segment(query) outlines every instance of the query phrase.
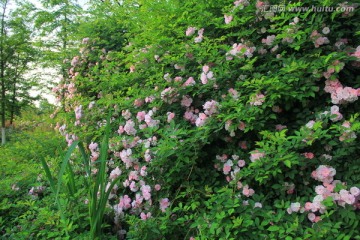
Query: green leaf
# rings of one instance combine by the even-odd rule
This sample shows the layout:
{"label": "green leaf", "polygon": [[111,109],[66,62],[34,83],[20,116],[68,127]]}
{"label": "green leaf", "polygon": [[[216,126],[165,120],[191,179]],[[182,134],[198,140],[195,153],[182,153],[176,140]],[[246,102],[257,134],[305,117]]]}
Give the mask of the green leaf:
{"label": "green leaf", "polygon": [[279,227],[274,225],[275,226],[271,226],[266,230],[273,232],[274,231],[278,231],[279,229]]}
{"label": "green leaf", "polygon": [[284,163],[288,168],[291,168],[291,164],[292,164],[290,160],[285,160]]}

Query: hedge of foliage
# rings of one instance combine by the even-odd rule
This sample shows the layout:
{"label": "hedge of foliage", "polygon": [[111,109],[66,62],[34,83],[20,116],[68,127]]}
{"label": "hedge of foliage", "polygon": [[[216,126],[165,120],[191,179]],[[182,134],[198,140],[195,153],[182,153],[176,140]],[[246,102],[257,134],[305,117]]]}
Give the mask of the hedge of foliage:
{"label": "hedge of foliage", "polygon": [[[53,89],[60,99],[66,97],[67,121],[58,123],[58,128],[70,145],[79,138],[87,144],[92,175],[95,179],[99,168],[100,143],[106,125],[111,126],[107,163],[107,184],[116,181],[108,199],[107,223],[119,236],[136,239],[359,239],[360,179],[359,115],[360,77],[359,5],[337,1],[304,1],[286,4],[286,11],[273,11],[275,3],[243,0],[232,1],[180,1],[144,1],[138,4],[133,1],[123,1],[122,6],[113,5],[109,17],[117,21],[99,20],[92,34],[83,39],[79,55],[71,59],[68,82]],[[73,165],[80,175],[85,173],[82,164],[74,153]],[[332,10],[310,9],[299,9],[308,6],[333,6]],[[116,38],[106,34],[106,30],[116,33]]]}

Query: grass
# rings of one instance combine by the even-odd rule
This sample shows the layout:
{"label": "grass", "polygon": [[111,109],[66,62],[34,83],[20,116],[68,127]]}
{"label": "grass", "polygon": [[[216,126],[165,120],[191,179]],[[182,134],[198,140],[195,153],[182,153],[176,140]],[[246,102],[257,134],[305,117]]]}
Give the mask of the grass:
{"label": "grass", "polygon": [[[5,145],[0,147],[0,205],[0,239],[34,239],[46,237],[51,237],[45,231],[52,233],[57,230],[58,221],[58,215],[52,205],[52,201],[47,188],[47,184],[43,176],[44,172],[41,166],[41,159],[47,159],[56,167],[56,156],[60,154],[65,146],[63,138],[54,132],[50,122],[45,122],[39,123],[44,116],[36,116],[31,112],[34,120],[30,121],[18,120],[18,127],[11,131],[8,137],[8,141]],[[29,190],[33,187],[39,186],[45,187],[45,190],[35,196],[29,195]]]}

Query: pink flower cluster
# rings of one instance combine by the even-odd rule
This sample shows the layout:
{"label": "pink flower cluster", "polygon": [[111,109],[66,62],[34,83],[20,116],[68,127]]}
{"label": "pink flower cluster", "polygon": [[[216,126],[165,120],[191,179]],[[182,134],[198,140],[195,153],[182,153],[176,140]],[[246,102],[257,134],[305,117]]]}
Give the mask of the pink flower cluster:
{"label": "pink flower cluster", "polygon": [[208,80],[212,80],[213,78],[213,72],[208,70],[210,69],[209,66],[205,65],[202,68],[203,71],[200,78],[202,83],[203,84],[207,84],[208,82]]}
{"label": "pink flower cluster", "polygon": [[149,96],[145,98],[145,102],[148,103],[150,103],[154,101],[155,99],[155,97],[153,96]]}
{"label": "pink flower cluster", "polygon": [[254,162],[264,157],[265,155],[265,153],[258,151],[260,150],[256,150],[252,152],[251,153],[250,159],[252,163],[253,162]]}
{"label": "pink flower cluster", "polygon": [[171,78],[169,73],[166,73],[163,78],[168,82],[171,82],[172,80],[172,78]]}
{"label": "pink flower cluster", "polygon": [[68,99],[72,99],[73,98],[76,91],[77,90],[74,83],[73,82],[67,85],[65,83],[64,87],[67,86],[67,93],[65,93],[65,94]]}
{"label": "pink flower cluster", "polygon": [[249,58],[251,58],[253,55],[253,53],[256,49],[256,47],[248,47],[247,45],[240,43],[241,44],[236,43],[234,45],[233,43],[232,49],[228,52],[226,54],[226,59],[228,60],[232,60],[234,56],[235,57],[242,58],[245,56]]}
{"label": "pink flower cluster", "polygon": [[235,135],[235,130],[231,128],[232,122],[233,121],[229,120],[225,122],[225,130],[229,132],[231,137],[234,137]]}
{"label": "pink flower cluster", "polygon": [[242,121],[241,120],[238,126],[238,129],[242,131],[244,131],[246,127],[246,124]]}
{"label": "pink flower cluster", "polygon": [[161,99],[165,102],[170,104],[177,101],[178,94],[175,88],[169,87],[167,88],[165,88],[161,93]]}
{"label": "pink flower cluster", "polygon": [[124,131],[129,135],[134,135],[132,136],[136,135],[137,131],[135,128],[135,123],[132,119],[128,119],[130,120],[127,120],[125,125],[124,127]]}
{"label": "pink flower cluster", "polygon": [[131,208],[131,198],[127,195],[123,195],[125,196],[121,196],[120,199],[118,206],[119,207],[119,211],[127,210],[127,209]]}
{"label": "pink flower cluster", "polygon": [[174,82],[181,82],[182,81],[182,77],[178,76],[177,75],[174,79]]}
{"label": "pink flower cluster", "polygon": [[216,158],[220,163],[216,163],[214,166],[218,171],[222,171],[226,176],[226,180],[229,182],[233,181],[237,181],[236,183],[237,185],[237,189],[242,189],[242,194],[247,197],[248,197],[252,196],[255,192],[254,190],[247,185],[243,186],[242,182],[238,181],[237,180],[236,173],[240,172],[241,168],[245,167],[246,163],[244,160],[240,159],[238,155],[232,155],[230,160],[226,154],[222,154],[224,155],[217,155]]}
{"label": "pink flower cluster", "polygon": [[264,3],[266,2],[260,1],[256,1],[256,5],[255,3],[256,8],[260,9],[264,9],[265,8],[267,4]]}
{"label": "pink flower cluster", "polygon": [[329,39],[327,37],[323,37],[322,34],[318,33],[317,29],[316,31],[315,29],[310,36],[310,37],[314,43],[315,47],[317,48],[324,44],[326,44],[330,43]]}
{"label": "pink flower cluster", "polygon": [[170,123],[173,119],[175,116],[176,115],[172,112],[167,112],[167,122]]}
{"label": "pink flower cluster", "polygon": [[353,54],[350,54],[353,56],[359,59],[360,61],[360,46],[358,46]]}
{"label": "pink flower cluster", "polygon": [[89,42],[89,38],[87,37],[82,39],[82,44],[88,44]]}
{"label": "pink flower cluster", "polygon": [[195,27],[188,27],[186,31],[186,36],[191,36],[195,33],[196,29]]}
{"label": "pink flower cluster", "polygon": [[164,198],[160,200],[160,210],[163,212],[167,211],[166,210],[170,205],[169,199],[168,198]]}
{"label": "pink flower cluster", "polygon": [[[147,127],[156,127],[159,125],[160,121],[152,118],[154,112],[155,111],[151,110],[147,113],[144,111],[138,112],[136,116],[137,120],[138,120],[139,124],[138,128],[141,130]],[[125,119],[128,119],[126,122],[125,126],[120,125],[118,131],[120,135],[126,132],[128,136],[129,135],[135,136],[137,132],[135,128],[136,126],[135,122],[131,119],[129,119],[131,117],[131,113],[129,116],[127,113],[128,110],[122,112]],[[144,121],[145,122],[144,124],[140,124]]]}
{"label": "pink flower cluster", "polygon": [[312,172],[311,176],[315,179],[322,182],[327,183],[331,183],[333,180],[334,175],[335,177],[336,172],[337,171],[333,168],[325,165],[320,165],[316,170]]}
{"label": "pink flower cluster", "polygon": [[218,112],[219,103],[214,100],[210,100],[212,101],[208,101],[203,105],[204,111],[204,113],[209,116],[210,116]]}
{"label": "pink flower cluster", "polygon": [[[153,119],[153,116],[155,112],[153,111],[155,110],[149,110],[149,111],[145,116],[144,120],[147,126],[150,127],[157,127],[159,125],[160,121],[158,120]],[[145,126],[140,127],[142,126],[141,125],[138,127],[144,128]]]}
{"label": "pink flower cluster", "polygon": [[304,157],[308,159],[313,159],[315,155],[311,152],[306,152],[302,154],[304,155]]}
{"label": "pink flower cluster", "polygon": [[144,100],[139,98],[140,99],[135,99],[133,105],[136,107],[140,107],[144,104]]}
{"label": "pink flower cluster", "polygon": [[66,132],[66,124],[64,124],[60,126],[59,122],[58,124],[57,122],[56,129],[57,127],[61,135],[65,136]]}
{"label": "pink flower cluster", "polygon": [[235,7],[236,7],[243,6],[241,7],[248,6],[249,5],[249,1],[247,0],[236,0],[234,3]]}
{"label": "pink flower cluster", "polygon": [[190,96],[186,95],[185,94],[182,98],[181,102],[181,106],[188,107],[190,107],[193,101],[193,100]]}
{"label": "pink flower cluster", "polygon": [[259,93],[255,95],[253,95],[250,99],[250,105],[254,106],[258,106],[262,105],[265,100],[265,95],[264,95],[260,93]]}
{"label": "pink flower cluster", "polygon": [[175,64],[174,67],[177,71],[178,70],[184,71],[185,70],[185,66],[177,64]]}
{"label": "pink flower cluster", "polygon": [[[214,114],[218,112],[218,108],[219,104],[214,100],[210,100],[212,101],[208,101],[203,105],[204,111],[204,113],[202,113],[197,109],[192,108],[194,107],[188,108],[184,114],[184,118],[191,123],[196,125],[198,127],[204,126],[208,118],[209,117]],[[185,99],[183,97],[183,104],[189,104],[190,99],[186,96]]]}
{"label": "pink flower cluster", "polygon": [[199,113],[199,115],[196,119],[195,121],[195,125],[198,127],[204,126],[208,117],[207,116],[207,115],[203,113]]}
{"label": "pink flower cluster", "polygon": [[184,83],[183,85],[184,87],[189,86],[194,86],[196,83],[193,77],[189,77]]}
{"label": "pink flower cluster", "polygon": [[231,15],[227,15],[225,14],[224,16],[225,24],[229,24],[233,19],[233,16]]}
{"label": "pink flower cluster", "polygon": [[164,198],[160,200],[160,210],[163,212],[165,212],[168,207],[170,206],[170,202],[168,198]]}
{"label": "pink flower cluster", "polygon": [[339,138],[340,141],[344,141],[350,139],[355,139],[357,137],[355,133],[355,132],[350,129],[351,125],[350,122],[346,121],[342,124],[343,129],[343,133],[342,134]]}
{"label": "pink flower cluster", "polygon": [[38,187],[33,187],[29,190],[28,194],[33,196],[36,197],[40,194],[44,192],[43,191],[47,188],[44,186],[36,186]]}
{"label": "pink flower cluster", "polygon": [[[140,163],[138,159],[132,157],[132,152],[131,148],[127,149],[123,149],[120,153],[120,157],[125,164],[127,169],[133,166],[133,170],[128,172],[128,178],[123,182],[123,186],[131,191],[135,195],[135,199],[132,200],[128,195],[121,196],[118,205],[114,207],[118,214],[118,215],[124,211],[130,209],[132,213],[136,214],[140,214],[141,219],[145,220],[151,217],[151,213],[149,211],[146,215],[142,210],[147,209],[152,205],[152,190],[151,186],[145,183],[145,178],[148,174],[146,164],[140,167]],[[160,202],[160,208],[163,212],[168,206],[168,199],[162,199]],[[154,187],[156,191],[159,191],[161,188],[160,184],[156,184]],[[112,174],[117,175],[122,172],[115,169],[112,172]],[[145,154],[150,154],[150,150],[148,148]]]}
{"label": "pink flower cluster", "polygon": [[292,183],[284,182],[284,186],[287,194],[293,194],[295,189],[295,185]]}
{"label": "pink flower cluster", "polygon": [[345,204],[353,205],[359,200],[360,192],[359,188],[355,187],[350,187],[350,191],[343,189],[338,192],[340,193],[335,193],[333,192],[336,186],[336,184],[342,184],[340,181],[336,180],[331,183],[332,184],[326,183],[323,185],[316,186],[315,191],[318,195],[314,197],[313,201],[311,202],[307,202],[304,207],[305,211],[310,211],[315,212],[319,211],[320,213],[324,213],[326,209],[326,207],[321,203],[328,197],[330,197],[335,201],[341,206],[345,206]]}
{"label": "pink flower cluster", "polygon": [[111,171],[110,176],[109,178],[113,180],[120,176],[122,172],[119,168],[120,167],[117,167]]}
{"label": "pink flower cluster", "polygon": [[76,119],[75,126],[80,125],[80,120],[82,117],[83,112],[81,104],[79,107],[78,105],[75,109],[75,117]]}
{"label": "pink flower cluster", "polygon": [[142,220],[146,220],[150,218],[151,218],[151,212],[146,213],[146,214],[143,212],[141,212],[140,216]]}
{"label": "pink flower cluster", "polygon": [[[186,112],[184,114],[184,118],[188,121],[193,124],[195,124],[196,121],[199,116],[197,114],[199,113],[199,109],[194,109],[192,106],[191,108],[187,108]],[[204,115],[206,116],[205,113]]]}
{"label": "pink flower cluster", "polygon": [[287,126],[285,125],[278,124],[276,125],[275,126],[275,130],[280,131],[287,128]]}
{"label": "pink flower cluster", "polygon": [[[145,181],[151,175],[149,167],[152,161],[156,156],[156,151],[152,151],[151,147],[157,145],[157,137],[153,136],[147,139],[142,139],[137,135],[143,129],[149,127],[156,127],[160,124],[159,120],[154,119],[154,115],[157,110],[154,106],[153,110],[145,111],[139,110],[135,115],[128,109],[122,111],[121,114],[124,120],[119,127],[118,133],[122,136],[116,136],[109,141],[109,149],[113,157],[107,162],[109,169],[109,181],[106,187],[107,191],[113,181],[123,175],[125,179],[122,184],[125,189],[123,194],[119,196],[117,194],[118,187],[116,184],[111,191],[109,198],[118,198],[118,204],[114,205],[116,223],[118,218],[123,215],[125,211],[138,215],[141,219],[145,220],[151,217],[150,209],[155,201],[159,200],[158,205],[161,211],[165,211],[170,206],[170,202],[168,198],[154,199],[152,195],[153,191],[160,191],[162,186],[158,183]],[[76,87],[74,81],[67,84],[62,84],[54,88],[54,92],[56,92],[60,102],[62,94],[68,99],[74,97],[76,92]],[[172,103],[176,101],[179,94],[175,88],[169,87],[161,93],[162,100],[168,103]],[[66,111],[75,110],[75,117],[77,121],[75,125],[79,124],[84,115],[82,106],[69,102]],[[98,144],[91,141],[88,147],[91,153],[91,161],[93,162],[98,160],[100,154]],[[82,58],[76,56],[71,63],[72,67],[69,71],[70,76],[74,80],[79,73],[75,72],[76,67],[82,63]],[[66,138],[69,144],[78,139],[75,135],[66,133],[66,126],[58,124],[57,128]],[[154,95],[141,99],[136,99],[133,103],[135,109],[141,107],[146,103],[152,103],[155,99]],[[175,112],[168,112],[164,122],[172,122],[175,116]],[[195,84],[194,78],[190,77],[184,84],[184,86],[190,86]],[[182,103],[186,107],[190,107],[192,103],[192,99],[188,97]],[[172,80],[168,74],[165,78],[175,82],[183,82],[182,77],[176,77]],[[180,65],[175,63],[174,68],[180,70],[185,68]],[[203,28],[198,31],[200,39],[203,37]],[[95,102],[91,102],[88,106],[89,110],[94,107]],[[98,122],[98,126],[106,124],[105,120]],[[131,72],[135,71],[135,67],[133,64],[130,68]],[[114,163],[121,160],[121,164],[117,167]],[[117,113],[120,107],[114,107]],[[94,166],[93,173],[98,172]],[[98,98],[103,97],[100,91]],[[158,91],[158,87],[155,87],[154,91]],[[157,193],[160,197],[162,193]],[[142,147],[134,148],[140,145]],[[101,109],[96,109],[101,112]]]}
{"label": "pink flower cluster", "polygon": [[89,147],[89,149],[91,153],[91,161],[93,162],[97,160],[100,155],[98,147],[98,144],[93,142],[91,142],[88,147]]}
{"label": "pink flower cluster", "polygon": [[71,66],[74,67],[76,67],[79,63],[80,57],[79,56],[75,56],[72,60],[71,62]]}
{"label": "pink flower cluster", "polygon": [[339,111],[339,107],[335,105],[331,107],[331,115],[335,117],[331,117],[331,120],[335,122],[341,120],[343,117],[341,113]]}
{"label": "pink flower cluster", "polygon": [[95,105],[95,101],[93,101],[89,103],[88,108],[88,109],[92,109]]}
{"label": "pink flower cluster", "polygon": [[[157,183],[153,186],[146,181],[149,174],[149,164],[156,153],[151,150],[151,146],[156,146],[158,137],[154,136],[146,139],[142,139],[136,135],[140,130],[149,127],[158,126],[160,121],[153,119],[153,115],[158,109],[154,108],[148,112],[144,111],[138,111],[135,116],[127,109],[122,111],[122,115],[126,122],[124,126],[120,126],[118,131],[123,139],[119,142],[118,137],[109,140],[109,148],[113,153],[113,160],[120,159],[123,164],[123,169],[119,166],[111,170],[109,179],[112,181],[122,174],[127,172],[127,177],[122,184],[127,194],[120,195],[118,204],[114,206],[115,214],[115,222],[119,222],[119,217],[123,216],[126,210],[132,214],[138,215],[143,220],[147,220],[152,216],[149,210],[153,205],[153,200],[152,191],[160,191],[161,185]],[[160,210],[164,212],[170,204],[168,198],[162,198],[159,203]],[[175,116],[173,112],[168,112],[167,117],[167,121],[172,121]],[[134,151],[138,145],[142,145],[141,149],[146,149],[140,154]],[[92,151],[97,152],[97,145],[94,144],[89,147]],[[117,188],[111,191],[111,198],[116,197]]]}
{"label": "pink flower cluster", "polygon": [[344,38],[346,39],[340,39],[334,44],[336,48],[341,49],[343,46],[344,48],[344,45],[348,44],[348,39]]}
{"label": "pink flower cluster", "polygon": [[127,109],[126,110],[122,110],[122,116],[123,116],[125,120],[129,120],[130,119],[132,115],[130,111]]}
{"label": "pink flower cluster", "polygon": [[[250,189],[248,185],[244,185],[246,186],[243,186],[243,188],[242,192],[244,196],[248,197],[252,196],[255,192],[251,187]],[[239,184],[238,185],[239,187]]]}
{"label": "pink flower cluster", "polygon": [[129,72],[132,73],[134,73],[136,69],[137,68],[133,65],[132,64],[129,68]]}
{"label": "pink flower cluster", "polygon": [[142,185],[141,188],[142,196],[143,196],[146,201],[147,199],[147,201],[151,199],[151,187],[148,185]]}
{"label": "pink flower cluster", "polygon": [[78,138],[75,134],[67,133],[65,134],[65,138],[68,144],[69,147],[73,142],[78,140]]}
{"label": "pink flower cluster", "polygon": [[294,202],[296,203],[291,203],[290,207],[287,209],[287,211],[290,215],[292,212],[303,212],[304,209],[301,209],[301,204],[298,202]]}
{"label": "pink flower cluster", "polygon": [[273,45],[273,41],[274,41],[276,36],[274,35],[271,35],[267,36],[267,38],[263,39],[262,38],[262,43],[268,46],[269,46]]}
{"label": "pink flower cluster", "polygon": [[230,95],[234,100],[238,100],[239,96],[239,94],[235,89],[231,88],[228,90],[228,92]]}
{"label": "pink flower cluster", "polygon": [[126,169],[128,169],[133,166],[134,163],[137,163],[137,159],[132,157],[132,152],[131,148],[127,148],[129,149],[123,149],[118,155],[116,152],[115,156],[120,157],[120,158],[125,165]]}
{"label": "pink flower cluster", "polygon": [[195,43],[199,43],[202,42],[203,38],[204,28],[200,28],[202,29],[198,30],[198,35],[194,40]]}
{"label": "pink flower cluster", "polygon": [[339,191],[339,193],[333,192],[337,184],[342,184],[340,185],[345,186],[345,184],[338,180],[333,180],[333,175],[334,177],[336,171],[332,167],[321,165],[312,173],[312,177],[324,183],[320,185],[315,188],[315,191],[318,195],[314,197],[313,202],[309,202],[305,204],[305,210],[314,212],[318,211],[323,214],[325,210],[325,206],[322,205],[322,201],[328,197],[331,197],[338,205],[343,206],[346,204],[357,206],[355,205],[360,199],[360,192],[359,188],[355,187],[351,187],[349,191],[343,189]]}
{"label": "pink flower cluster", "polygon": [[350,190],[342,189],[338,192],[334,192],[335,188],[339,184],[344,188],[345,184],[338,180],[332,180],[336,173],[336,170],[329,166],[321,165],[312,173],[312,177],[317,180],[322,182],[323,184],[315,187],[315,191],[317,195],[314,197],[312,202],[306,202],[303,208],[299,203],[291,203],[291,204],[287,211],[290,215],[293,212],[300,212],[302,213],[306,211],[308,212],[308,219],[313,222],[318,222],[322,218],[314,213],[318,212],[321,214],[325,213],[326,207],[323,203],[324,199],[330,198],[339,205],[344,207],[347,204],[352,205],[356,208],[360,208],[358,202],[360,199],[360,189],[357,187],[351,187]]}
{"label": "pink flower cluster", "polygon": [[325,89],[324,87],[325,92],[327,92],[331,94],[332,103],[335,104],[343,104],[356,101],[360,95],[360,89],[356,89],[349,87],[343,87],[341,83],[340,83],[338,79],[334,79],[336,80],[326,80],[325,83]]}
{"label": "pink flower cluster", "polygon": [[345,64],[341,62],[338,60],[334,61],[330,66],[329,65],[326,72],[323,72],[323,76],[327,79],[329,79],[332,75],[333,73],[337,72],[337,73],[342,70],[345,65]]}
{"label": "pink flower cluster", "polygon": [[[199,43],[202,42],[203,38],[204,28],[200,28],[202,29],[198,30],[198,35],[194,40],[195,43]],[[188,27],[185,33],[187,37],[188,36],[192,36],[196,31],[196,28],[194,27]]]}

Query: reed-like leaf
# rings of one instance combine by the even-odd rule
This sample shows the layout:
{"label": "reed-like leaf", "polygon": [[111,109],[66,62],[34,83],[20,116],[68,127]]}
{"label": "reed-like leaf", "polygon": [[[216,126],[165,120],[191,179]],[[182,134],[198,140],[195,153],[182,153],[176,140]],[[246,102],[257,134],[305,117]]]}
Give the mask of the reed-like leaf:
{"label": "reed-like leaf", "polygon": [[62,162],[60,170],[58,176],[58,180],[56,193],[55,198],[58,199],[58,196],[60,192],[62,180],[62,177],[65,172],[67,166],[69,162],[71,155],[75,149],[78,144],[78,141],[74,141],[69,148],[64,157]]}
{"label": "reed-like leaf", "polygon": [[[107,178],[106,171],[106,166],[108,154],[108,146],[110,131],[110,114],[109,114],[104,137],[100,146],[100,152],[99,161],[95,162],[97,163],[99,168],[97,174],[95,183],[91,195],[93,200],[93,204],[91,204],[90,214],[91,218],[90,217],[91,227],[91,238],[101,237],[101,226],[103,221],[103,217],[106,206],[106,203],[108,199],[108,195],[106,189]],[[99,198],[98,195],[98,191],[99,193]]]}
{"label": "reed-like leaf", "polygon": [[42,157],[40,157],[40,160],[43,168],[46,174],[46,176],[50,184],[50,187],[53,192],[55,192],[55,183],[53,177],[49,168],[47,164],[45,159]]}

